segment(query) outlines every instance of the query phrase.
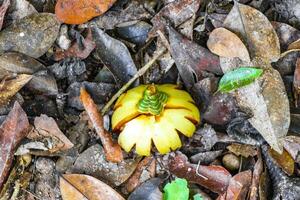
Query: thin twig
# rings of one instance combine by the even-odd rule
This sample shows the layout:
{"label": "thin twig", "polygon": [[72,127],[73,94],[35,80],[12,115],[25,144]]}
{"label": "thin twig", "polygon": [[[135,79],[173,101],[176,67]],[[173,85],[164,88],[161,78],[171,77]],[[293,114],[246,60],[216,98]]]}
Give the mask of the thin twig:
{"label": "thin twig", "polygon": [[122,88],[117,92],[103,108],[101,111],[102,116],[104,116],[111,106],[119,96],[127,90],[130,86],[133,83],[149,69],[156,61],[156,60],[164,54],[166,50],[166,48],[164,48],[156,54],[152,59],[137,72]]}
{"label": "thin twig", "polygon": [[208,180],[208,178],[207,177],[202,175],[201,173],[200,175],[200,161],[199,159],[196,170],[196,174],[206,180]]}

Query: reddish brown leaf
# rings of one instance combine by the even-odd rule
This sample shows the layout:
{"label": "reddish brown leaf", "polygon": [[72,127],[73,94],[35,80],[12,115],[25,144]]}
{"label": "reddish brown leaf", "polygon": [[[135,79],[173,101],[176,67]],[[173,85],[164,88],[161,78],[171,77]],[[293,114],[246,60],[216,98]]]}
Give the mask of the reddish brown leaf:
{"label": "reddish brown leaf", "polygon": [[293,90],[294,89],[293,91],[295,100],[295,105],[297,108],[299,104],[298,100],[299,102],[300,88],[300,58],[297,59],[295,70],[294,73]]}
{"label": "reddish brown leaf", "polygon": [[49,117],[46,115],[41,115],[40,117],[36,117],[34,121],[35,130],[31,132],[28,136],[28,138],[36,140],[42,140],[46,138],[51,138],[51,149],[49,149],[50,153],[53,153],[59,151],[63,151],[71,148],[74,146],[70,141],[62,132],[59,128],[56,122],[53,118]]}
{"label": "reddish brown leaf", "polygon": [[10,0],[4,0],[0,8],[0,30],[2,29],[4,18],[8,8],[10,5]]}
{"label": "reddish brown leaf", "polygon": [[292,175],[294,172],[294,167],[295,163],[293,159],[289,153],[284,149],[284,151],[280,154],[272,149],[269,149],[270,156],[273,158],[282,169],[285,172],[289,175]]}
{"label": "reddish brown leaf", "polygon": [[96,131],[100,138],[103,145],[106,157],[107,160],[113,162],[120,162],[123,160],[123,156],[121,148],[117,143],[113,142],[111,135],[104,129],[103,124],[103,118],[98,110],[96,105],[89,94],[88,93],[84,88],[81,88],[80,94],[80,98],[83,105],[85,109],[88,114],[91,121]]}
{"label": "reddish brown leaf", "polygon": [[88,32],[86,37],[83,42],[83,44],[84,48],[82,50],[78,43],[74,43],[68,50],[64,51],[63,49],[59,49],[55,52],[54,56],[54,60],[58,61],[69,57],[75,57],[83,59],[86,59],[94,49],[96,46],[95,42],[92,39],[92,34],[91,29],[88,29]]}
{"label": "reddish brown leaf", "polygon": [[93,200],[125,200],[124,198],[109,186],[104,183],[101,181],[93,177],[87,175],[77,174],[65,174],[60,179],[60,188],[63,200],[88,200],[86,199]]}
{"label": "reddish brown leaf", "polygon": [[261,154],[259,153],[257,162],[256,163],[254,167],[253,174],[252,182],[250,188],[250,190],[248,194],[249,198],[247,199],[252,200],[256,200],[258,199],[259,185],[261,175],[263,171],[263,162],[261,156]]}
{"label": "reddish brown leaf", "polygon": [[88,21],[94,17],[99,16],[107,11],[116,1],[117,0],[58,0],[55,9],[55,13],[58,19],[62,22],[69,24],[80,24],[84,23]]}
{"label": "reddish brown leaf", "polygon": [[241,172],[234,176],[230,181],[228,188],[226,192],[226,200],[245,200],[246,198],[246,196],[250,186],[252,177],[252,173],[250,170],[246,170],[248,171]]}
{"label": "reddish brown leaf", "polygon": [[150,175],[149,179],[155,176],[155,159],[152,157],[145,157],[137,166],[135,171],[127,181],[125,185],[126,190],[129,192],[131,192],[141,184],[140,178],[144,170],[148,168],[150,172],[149,171]]}
{"label": "reddish brown leaf", "polygon": [[30,125],[28,121],[26,113],[25,113],[21,107],[18,102],[15,102],[13,109],[11,110],[6,119],[2,124],[0,128],[0,191],[2,187],[5,180],[6,179],[13,161],[14,152],[21,141],[27,135],[30,128]]}
{"label": "reddish brown leaf", "polygon": [[197,173],[196,169],[197,171],[197,165],[192,164],[188,162],[187,158],[184,154],[180,153],[177,153],[175,157],[170,158],[169,163],[169,168],[170,172],[180,178],[184,178],[191,182],[196,183],[202,186],[207,188],[212,191],[216,193],[221,194],[225,192],[228,186],[229,182],[231,178],[231,175],[224,167],[220,166],[206,166],[200,165]]}

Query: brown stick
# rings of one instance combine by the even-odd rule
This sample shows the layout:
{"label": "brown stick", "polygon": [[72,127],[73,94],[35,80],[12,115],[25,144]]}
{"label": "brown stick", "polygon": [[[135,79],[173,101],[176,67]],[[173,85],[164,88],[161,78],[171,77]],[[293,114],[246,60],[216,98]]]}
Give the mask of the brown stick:
{"label": "brown stick", "polygon": [[103,118],[99,111],[98,110],[96,105],[91,97],[87,91],[83,88],[81,88],[80,93],[80,98],[83,105],[96,131],[100,138],[104,148],[106,159],[111,162],[120,162],[123,160],[123,156],[121,148],[118,144],[113,142],[111,135],[104,129],[103,124]]}

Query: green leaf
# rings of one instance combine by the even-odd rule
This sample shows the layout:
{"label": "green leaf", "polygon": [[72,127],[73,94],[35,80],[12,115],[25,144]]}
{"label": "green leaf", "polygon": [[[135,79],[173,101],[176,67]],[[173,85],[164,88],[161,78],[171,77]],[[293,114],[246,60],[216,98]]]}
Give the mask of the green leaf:
{"label": "green leaf", "polygon": [[199,194],[197,194],[193,196],[193,200],[203,200],[203,197]]}
{"label": "green leaf", "polygon": [[165,186],[163,190],[164,190],[163,200],[188,200],[189,198],[189,190],[187,186],[187,180],[178,178],[176,179],[170,183],[169,183],[166,185]]}
{"label": "green leaf", "polygon": [[243,67],[236,69],[225,74],[224,75],[221,79],[219,83],[218,91],[223,92],[221,93],[226,93],[241,87],[248,85],[254,81],[256,79],[262,75],[263,71],[262,69],[249,67]]}

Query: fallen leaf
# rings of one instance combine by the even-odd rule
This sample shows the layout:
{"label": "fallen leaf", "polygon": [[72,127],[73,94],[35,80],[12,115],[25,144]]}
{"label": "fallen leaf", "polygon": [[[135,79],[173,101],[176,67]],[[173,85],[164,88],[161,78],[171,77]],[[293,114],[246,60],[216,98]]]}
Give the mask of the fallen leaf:
{"label": "fallen leaf", "polygon": [[120,146],[112,140],[112,138],[111,134],[104,129],[103,124],[103,118],[98,110],[96,105],[89,94],[88,93],[84,88],[81,88],[80,94],[80,98],[84,107],[87,112],[92,123],[96,131],[100,138],[103,145],[107,160],[113,162],[120,162],[123,160],[123,156],[122,151]]}
{"label": "fallen leaf", "polygon": [[228,29],[232,31],[239,36],[245,41],[252,59],[258,58],[257,59],[269,62],[273,62],[277,61],[280,57],[280,47],[279,40],[275,31],[272,25],[267,18],[259,11],[249,6],[245,5],[235,2],[235,3],[232,9],[225,19],[223,26]]}
{"label": "fallen leaf", "polygon": [[285,149],[289,154],[295,161],[295,162],[299,162],[300,143],[300,137],[296,136],[286,136],[284,139],[284,147]]}
{"label": "fallen leaf", "polygon": [[102,14],[106,12],[116,1],[117,0],[108,0],[104,1],[100,0],[58,0],[55,7],[55,13],[58,19],[62,22],[68,24],[81,24],[86,22],[93,18]]}
{"label": "fallen leaf", "polygon": [[189,190],[187,180],[179,178],[176,178],[175,180],[170,183],[167,183],[164,187],[163,189],[164,191],[163,199],[166,200],[178,200],[176,199],[184,200],[188,200],[189,198]]}
{"label": "fallen leaf", "polygon": [[251,200],[257,200],[259,195],[259,184],[263,170],[264,166],[263,165],[263,161],[261,155],[260,151],[258,155],[258,159],[255,164],[253,172],[252,181],[249,192],[248,193],[248,199]]}
{"label": "fallen leaf", "polygon": [[0,191],[9,173],[10,168],[13,162],[14,152],[22,140],[24,138],[25,138],[30,128],[30,125],[26,114],[21,107],[18,102],[15,102],[13,109],[10,112],[3,123],[2,124],[0,128],[0,147],[1,151],[0,158],[1,162],[0,163]]}
{"label": "fallen leaf", "polygon": [[283,171],[289,175],[293,175],[294,171],[294,169],[295,163],[293,159],[287,151],[285,150],[280,154],[277,152],[271,149],[269,149],[270,156],[273,158],[282,169]]}
{"label": "fallen leaf", "polygon": [[114,190],[112,188],[101,181],[93,177],[87,175],[77,174],[64,174],[60,179],[60,187],[61,193],[63,200],[75,200],[84,199],[89,200],[87,199],[112,200],[125,200],[121,195]]}
{"label": "fallen leaf", "polygon": [[55,41],[58,35],[59,31],[60,24],[56,19],[55,15],[48,13],[37,13],[25,17],[17,21],[0,32],[0,52],[9,51],[14,51],[22,53],[32,57],[37,58],[45,54]]}
{"label": "fallen leaf", "polygon": [[228,30],[224,28],[216,28],[210,33],[209,38],[207,42],[207,46],[211,52],[223,57],[231,57],[229,58],[236,57],[242,59],[240,60],[250,61],[250,57],[247,48],[237,35]]}
{"label": "fallen leaf", "polygon": [[231,178],[228,188],[226,192],[226,200],[242,200],[246,199],[247,193],[251,184],[252,177],[252,173],[249,169],[248,171],[241,172]]}
{"label": "fallen leaf", "polygon": [[197,169],[197,165],[191,164],[188,162],[187,158],[184,154],[180,153],[176,153],[175,157],[171,157],[168,162],[170,163],[168,164],[170,172],[180,178],[184,178],[188,180],[189,182],[196,183],[216,193],[221,194],[225,192],[228,186],[229,182],[231,178],[231,175],[224,167],[220,166],[208,166],[200,165]]}
{"label": "fallen leaf", "polygon": [[18,75],[14,78],[9,80],[3,79],[1,83],[0,84],[0,105],[4,105],[9,103],[10,98],[11,98],[26,84],[32,79],[32,77],[31,75],[21,74],[19,75]]}
{"label": "fallen leaf", "polygon": [[253,156],[257,155],[257,151],[255,146],[242,144],[234,143],[232,144],[228,146],[227,145],[227,149],[233,153],[238,156],[242,155],[244,157],[248,158],[249,156],[253,157]]}
{"label": "fallen leaf", "polygon": [[221,79],[219,83],[218,91],[222,92],[223,93],[229,92],[233,90],[235,90],[239,88],[250,84],[256,80],[254,79],[256,79],[262,75],[263,71],[262,69],[247,67],[240,67],[236,69],[225,73]]}
{"label": "fallen leaf", "polygon": [[102,30],[96,27],[95,26],[92,30],[94,40],[96,44],[96,54],[106,66],[113,74],[119,83],[122,85],[126,83],[137,73],[137,69],[133,61],[129,51],[125,45],[121,42],[111,37]]}
{"label": "fallen leaf", "polygon": [[30,132],[30,133],[27,137],[33,140],[42,140],[40,141],[47,140],[51,143],[48,148],[50,152],[51,153],[55,153],[55,152],[68,150],[74,146],[70,141],[63,133],[59,128],[56,122],[52,117],[48,117],[47,115],[42,115],[39,117],[35,117],[34,122],[35,130]]}
{"label": "fallen leaf", "polygon": [[170,27],[169,30],[169,39],[171,50],[171,54],[174,60],[181,77],[187,88],[191,89],[191,88],[197,80],[196,79],[200,80],[204,78],[206,72],[211,72],[217,74],[222,74],[221,69],[219,63],[219,58],[208,50],[193,42],[184,37],[180,34]]}
{"label": "fallen leaf", "polygon": [[133,192],[132,192],[128,198],[128,200],[142,200],[140,199],[147,200],[162,200],[163,198],[162,192],[160,191],[159,187],[162,182],[162,180],[158,178],[153,178],[145,182],[140,186]]}
{"label": "fallen leaf", "polygon": [[298,107],[299,102],[300,90],[300,58],[298,58],[296,64],[294,73],[293,86],[293,94],[295,101],[295,107]]}
{"label": "fallen leaf", "polygon": [[148,21],[148,20],[152,18],[152,15],[148,12],[143,3],[144,2],[136,1],[130,1],[127,6],[123,9],[119,10],[114,10],[112,9],[108,11],[104,14],[96,18],[91,21],[90,25],[95,24],[100,28],[105,30],[109,30],[114,29],[122,24],[129,22],[144,20]]}
{"label": "fallen leaf", "polygon": [[10,5],[10,0],[4,0],[0,8],[0,30],[2,29],[4,18],[7,11]]}
{"label": "fallen leaf", "polygon": [[54,95],[58,93],[58,90],[55,78],[53,76],[47,69],[43,64],[32,58],[24,54],[19,53],[15,52],[8,52],[0,56],[0,68],[8,72],[6,73],[9,74],[27,74],[32,75],[32,79],[26,84],[26,87],[38,93],[40,93],[48,95]]}
{"label": "fallen leaf", "polygon": [[163,19],[171,20],[169,21],[176,27],[180,25],[186,21],[194,15],[195,15],[199,8],[201,0],[176,0],[172,2],[168,4],[159,11],[151,20],[153,27],[149,34],[149,38],[157,36],[156,35],[158,30],[162,31],[164,34],[165,30],[165,26],[166,24]]}
{"label": "fallen leaf", "polygon": [[288,49],[289,50],[295,49],[293,50],[297,49],[300,50],[300,39],[297,40],[289,44]]}
{"label": "fallen leaf", "polygon": [[213,161],[217,159],[217,157],[221,156],[223,151],[224,150],[218,150],[214,151],[211,151],[201,152],[194,155],[190,157],[191,162],[197,164],[195,163],[200,163],[204,165],[208,165],[213,162]]}
{"label": "fallen leaf", "polygon": [[83,151],[79,156],[74,163],[72,170],[71,168],[72,173],[77,173],[90,175],[96,178],[100,179],[113,186],[119,186],[129,179],[129,178],[134,172],[141,158],[127,159],[123,161],[118,163],[114,163],[107,160],[105,153],[101,145],[96,144]]}
{"label": "fallen leaf", "polygon": [[82,59],[86,59],[94,49],[96,46],[95,42],[92,39],[92,33],[90,28],[89,27],[86,38],[83,41],[82,46],[83,44],[83,49],[80,47],[78,43],[74,43],[71,47],[66,50],[60,49],[57,50],[54,55],[54,60],[59,61],[66,58],[70,57],[74,57]]}

